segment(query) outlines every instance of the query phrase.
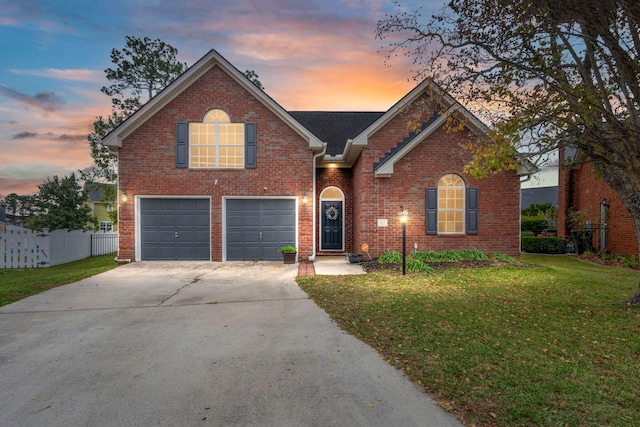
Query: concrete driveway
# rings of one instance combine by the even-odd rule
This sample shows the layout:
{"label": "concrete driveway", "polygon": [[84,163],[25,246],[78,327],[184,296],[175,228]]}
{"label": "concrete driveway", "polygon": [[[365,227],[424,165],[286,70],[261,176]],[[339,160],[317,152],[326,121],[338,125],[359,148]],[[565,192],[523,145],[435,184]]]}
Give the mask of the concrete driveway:
{"label": "concrete driveway", "polygon": [[202,425],[237,426],[461,426],[457,420],[436,406],[430,398],[384,361],[371,348],[337,328],[294,282],[297,266],[271,262],[245,263],[142,262],[130,264],[73,284],[66,285],[0,308],[0,426],[198,426]]}

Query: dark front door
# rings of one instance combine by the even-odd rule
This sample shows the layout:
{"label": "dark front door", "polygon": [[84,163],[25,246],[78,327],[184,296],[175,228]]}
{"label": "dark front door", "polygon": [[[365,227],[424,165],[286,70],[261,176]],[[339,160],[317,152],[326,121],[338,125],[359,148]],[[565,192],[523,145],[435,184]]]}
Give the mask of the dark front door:
{"label": "dark front door", "polygon": [[343,250],[342,242],[343,236],[342,201],[323,201],[321,204],[322,226],[321,250]]}

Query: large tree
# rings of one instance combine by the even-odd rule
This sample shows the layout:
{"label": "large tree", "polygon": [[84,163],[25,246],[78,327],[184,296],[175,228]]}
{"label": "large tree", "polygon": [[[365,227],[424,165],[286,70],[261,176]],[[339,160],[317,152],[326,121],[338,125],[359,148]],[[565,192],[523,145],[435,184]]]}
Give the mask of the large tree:
{"label": "large tree", "polygon": [[377,37],[388,41],[389,57],[405,54],[412,59],[417,77],[430,79],[470,108],[475,109],[492,125],[493,138],[468,147],[475,155],[466,170],[477,176],[517,167],[516,150],[534,161],[544,160],[546,154],[570,145],[578,149],[584,159],[591,161],[601,176],[618,194],[633,218],[640,247],[640,2],[635,0],[451,0],[442,11],[432,16],[402,9],[378,22]]}
{"label": "large tree", "polygon": [[27,226],[35,208],[35,195],[17,195],[16,193],[12,193],[5,196],[0,202],[0,206],[5,206],[7,215],[11,216],[11,222],[15,225]]}
{"label": "large tree", "polygon": [[152,40],[147,37],[141,39],[131,36],[125,36],[125,47],[121,50],[113,49],[111,53],[111,62],[117,67],[105,69],[107,79],[114,83],[101,89],[104,94],[111,96],[121,96],[129,92],[135,97],[139,97],[142,93],[146,92],[147,100],[151,98],[170,83],[184,71],[186,65],[177,60],[178,50],[159,39]]}
{"label": "large tree", "polygon": [[35,203],[39,213],[32,218],[32,228],[39,230],[47,228],[51,231],[59,229],[76,230],[88,230],[94,228],[94,219],[91,213],[91,208],[84,203],[87,199],[87,195],[77,180],[73,172],[70,176],[48,178],[38,186],[39,190]]}
{"label": "large tree", "polygon": [[87,180],[100,180],[108,182],[116,182],[117,158],[105,147],[101,143],[101,139],[120,124],[144,103],[153,97],[176,78],[183,73],[187,66],[177,60],[178,50],[158,39],[152,40],[148,37],[140,38],[125,35],[125,47],[121,50],[113,49],[111,53],[111,62],[116,66],[105,70],[106,77],[112,84],[101,88],[102,92],[112,98],[111,114],[107,117],[100,116],[94,121],[92,133],[88,135],[92,158],[96,167],[83,171],[83,178]]}

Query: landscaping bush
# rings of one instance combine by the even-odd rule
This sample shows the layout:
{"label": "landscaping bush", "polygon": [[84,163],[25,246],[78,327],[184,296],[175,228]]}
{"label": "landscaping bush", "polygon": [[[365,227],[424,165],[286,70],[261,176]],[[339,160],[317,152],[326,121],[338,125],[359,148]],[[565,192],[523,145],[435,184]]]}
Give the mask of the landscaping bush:
{"label": "landscaping bush", "polygon": [[413,254],[413,258],[424,262],[436,262],[441,260],[439,254],[433,251],[427,251],[425,252],[417,252]]}
{"label": "landscaping bush", "polygon": [[394,251],[390,251],[392,252],[387,252],[381,255],[378,259],[378,263],[383,264],[390,264],[402,262],[402,254],[398,252]]}
{"label": "landscaping bush", "polygon": [[529,231],[522,231],[521,233],[521,237],[533,237],[536,235],[533,232]]}
{"label": "landscaping bush", "polygon": [[634,256],[626,254],[604,254],[600,257],[605,261],[609,260],[620,263],[629,268],[638,268],[638,258]]}
{"label": "landscaping bush", "polygon": [[515,258],[504,254],[495,253],[497,254],[493,254],[491,258],[496,260],[499,261],[507,263],[516,263],[519,261]]}
{"label": "landscaping bush", "polygon": [[464,260],[486,260],[490,258],[483,252],[479,250],[473,249],[468,249],[460,252],[460,254]]}
{"label": "landscaping bush", "polygon": [[406,267],[407,271],[414,272],[431,273],[434,271],[431,267],[420,260],[410,257],[406,262]]}
{"label": "landscaping bush", "polygon": [[561,254],[567,252],[567,243],[565,239],[556,237],[522,237],[521,248],[523,251],[531,253]]}
{"label": "landscaping bush", "polygon": [[521,231],[525,232],[527,231],[531,232],[535,235],[539,234],[543,230],[548,227],[548,222],[544,217],[540,216],[536,216],[532,217],[528,216],[521,216]]}

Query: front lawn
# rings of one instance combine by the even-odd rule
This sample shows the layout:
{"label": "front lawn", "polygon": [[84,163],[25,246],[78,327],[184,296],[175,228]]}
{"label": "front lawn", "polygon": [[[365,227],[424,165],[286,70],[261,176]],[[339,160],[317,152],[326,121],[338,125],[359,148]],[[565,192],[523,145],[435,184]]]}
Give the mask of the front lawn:
{"label": "front lawn", "polygon": [[117,267],[119,265],[114,261],[115,253],[108,255],[81,260],[69,263],[45,268],[25,269],[0,269],[0,306],[6,305],[27,297],[61,285],[77,281]]}
{"label": "front lawn", "polygon": [[298,283],[342,328],[371,345],[385,358],[434,395],[441,407],[455,414],[468,426],[636,426],[640,417],[640,308],[612,304],[633,297],[640,280],[640,272],[594,265],[564,256],[524,255],[519,259],[528,264],[480,268],[459,268],[438,270],[429,274],[411,273],[404,277],[396,272],[384,271],[358,276],[299,276]]}

